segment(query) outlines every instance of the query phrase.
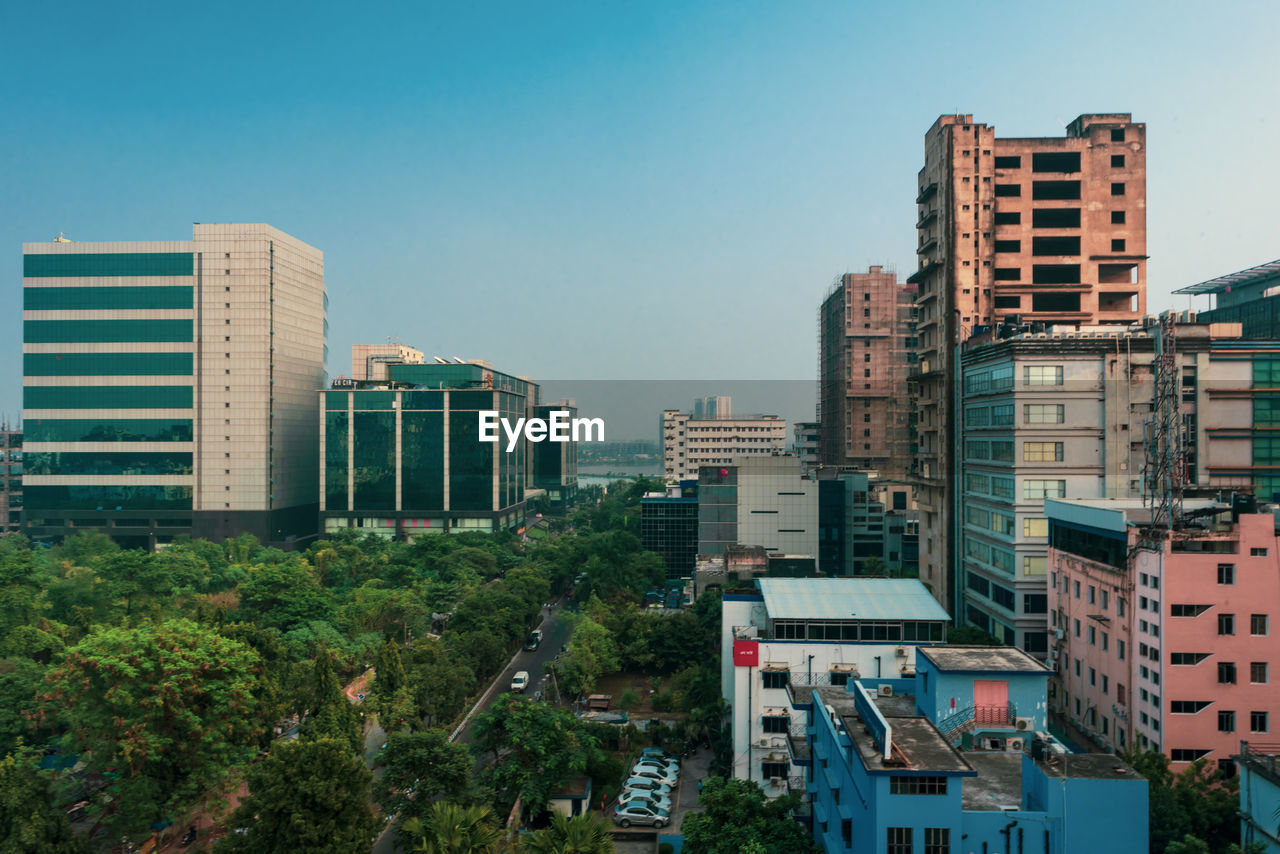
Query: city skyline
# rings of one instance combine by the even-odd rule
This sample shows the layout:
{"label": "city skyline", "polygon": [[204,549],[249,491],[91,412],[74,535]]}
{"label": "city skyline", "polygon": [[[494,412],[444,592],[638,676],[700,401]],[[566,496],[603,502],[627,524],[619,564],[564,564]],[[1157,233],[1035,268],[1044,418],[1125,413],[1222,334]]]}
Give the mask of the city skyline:
{"label": "city skyline", "polygon": [[[1145,9],[1083,6],[1057,21],[1052,45],[1033,39],[1035,28],[945,7],[922,11],[706,6],[691,10],[673,7],[440,10],[348,21],[333,7],[255,8],[256,25],[243,28],[223,11],[176,10],[162,17],[72,3],[55,22],[33,8],[15,10],[4,62],[6,113],[24,118],[0,173],[9,203],[0,214],[12,285],[0,296],[14,367],[0,381],[0,415],[21,412],[17,351],[22,243],[49,240],[62,231],[76,241],[183,240],[186,220],[268,222],[324,250],[332,306],[329,375],[348,373],[349,345],[394,338],[434,353],[522,364],[531,375],[608,379],[721,378],[800,379],[814,376],[813,311],[834,278],[882,263],[904,279],[914,270],[914,194],[924,132],[941,113],[968,112],[1011,136],[1052,136],[1080,112],[1122,110],[1149,127],[1149,312],[1189,305],[1173,289],[1276,256],[1263,203],[1280,189],[1280,178],[1263,170],[1273,118],[1246,109],[1274,76],[1266,50],[1278,13],[1261,3],[1232,5],[1205,21],[1189,5],[1151,21]],[[684,351],[660,347],[664,331],[692,334],[695,370]],[[1000,46],[999,58],[971,59],[973,41]],[[939,73],[962,62],[974,62],[974,75]],[[1206,159],[1230,135],[1233,156]],[[529,348],[528,333],[556,344]],[[1228,56],[1209,65],[1185,57]],[[194,66],[189,53],[215,58]]]}

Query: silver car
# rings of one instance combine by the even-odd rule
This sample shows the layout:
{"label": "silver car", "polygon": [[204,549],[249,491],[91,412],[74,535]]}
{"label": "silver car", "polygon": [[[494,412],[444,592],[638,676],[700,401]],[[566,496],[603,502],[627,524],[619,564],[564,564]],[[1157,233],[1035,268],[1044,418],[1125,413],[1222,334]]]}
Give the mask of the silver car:
{"label": "silver car", "polygon": [[669,821],[669,814],[667,810],[634,804],[618,804],[612,812],[612,819],[623,828],[628,827],[633,824],[642,825],[651,825],[656,828],[663,828]]}
{"label": "silver car", "polygon": [[652,793],[661,796],[667,796],[672,793],[673,787],[648,777],[633,776],[628,778],[623,785],[624,791],[634,791],[642,793]]}
{"label": "silver car", "polygon": [[624,790],[619,796],[617,805],[634,804],[671,811],[672,803],[670,796],[660,795],[640,790]]}

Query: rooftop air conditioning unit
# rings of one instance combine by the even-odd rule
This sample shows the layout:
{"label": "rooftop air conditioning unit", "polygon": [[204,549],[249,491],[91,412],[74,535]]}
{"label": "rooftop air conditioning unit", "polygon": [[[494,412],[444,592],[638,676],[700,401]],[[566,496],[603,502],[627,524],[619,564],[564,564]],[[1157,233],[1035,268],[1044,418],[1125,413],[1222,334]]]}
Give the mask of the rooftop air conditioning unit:
{"label": "rooftop air conditioning unit", "polygon": [[780,787],[784,782],[786,778],[780,777],[769,777],[768,781],[770,785],[776,787]]}
{"label": "rooftop air conditioning unit", "polygon": [[1034,719],[1030,717],[1017,717],[1015,720],[1015,729],[1018,731],[1031,731],[1034,724]]}
{"label": "rooftop air conditioning unit", "polygon": [[893,697],[893,689],[891,685],[885,684],[879,685],[878,692],[879,696],[884,697]]}
{"label": "rooftop air conditioning unit", "polygon": [[907,650],[905,646],[898,646],[895,650],[895,655],[898,657],[907,657]]}
{"label": "rooftop air conditioning unit", "polygon": [[1015,738],[1007,740],[1006,749],[1010,752],[1022,752],[1024,745],[1023,739]]}

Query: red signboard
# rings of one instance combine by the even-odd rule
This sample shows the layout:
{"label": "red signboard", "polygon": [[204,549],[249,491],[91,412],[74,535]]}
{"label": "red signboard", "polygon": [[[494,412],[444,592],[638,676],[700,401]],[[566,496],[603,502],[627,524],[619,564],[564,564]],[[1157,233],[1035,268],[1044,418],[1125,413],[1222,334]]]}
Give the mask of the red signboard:
{"label": "red signboard", "polygon": [[755,640],[735,640],[733,644],[733,660],[735,666],[759,666],[759,642]]}

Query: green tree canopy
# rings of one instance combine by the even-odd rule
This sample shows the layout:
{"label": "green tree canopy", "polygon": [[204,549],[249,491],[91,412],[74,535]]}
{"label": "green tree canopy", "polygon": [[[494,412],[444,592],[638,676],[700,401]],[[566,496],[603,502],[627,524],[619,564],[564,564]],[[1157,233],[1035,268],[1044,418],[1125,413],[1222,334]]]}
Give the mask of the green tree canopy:
{"label": "green tree canopy", "polygon": [[815,850],[811,837],[805,829],[788,815],[799,799],[793,794],[771,801],[767,800],[757,783],[748,780],[711,777],[703,785],[699,799],[704,811],[685,815],[681,828],[685,838],[683,849],[691,854],[737,854],[757,846],[766,851],[810,852]]}
{"label": "green tree canopy", "polygon": [[552,794],[567,783],[573,775],[582,774],[599,755],[599,743],[594,733],[567,711],[514,694],[503,694],[489,709],[477,716],[473,731],[473,746],[477,751],[492,753],[495,765],[485,774],[493,786],[500,807],[507,808],[520,797],[526,809],[537,811],[548,803]]}
{"label": "green tree canopy", "polygon": [[486,806],[463,806],[446,801],[438,801],[431,804],[424,818],[412,817],[403,822],[402,833],[413,852],[425,852],[429,854],[489,854],[502,850],[502,832],[491,819],[490,809]]}
{"label": "green tree canopy", "polygon": [[609,828],[597,814],[587,813],[572,817],[556,812],[549,827],[524,834],[521,838],[519,850],[524,854],[612,854],[615,850]]}
{"label": "green tree canopy", "polygon": [[1149,841],[1151,854],[1161,854],[1174,845],[1184,846],[1198,841],[1206,844],[1209,854],[1227,854],[1229,846],[1239,841],[1238,799],[1239,781],[1237,777],[1225,778],[1205,760],[1201,760],[1176,773],[1171,770],[1169,758],[1157,751],[1129,751],[1122,757],[1148,780],[1149,825]]}
{"label": "green tree canopy", "polygon": [[369,807],[371,774],[360,757],[353,756],[344,740],[323,738],[311,741],[277,742],[266,759],[250,767],[247,777],[250,794],[233,815],[231,826],[248,828],[246,834],[231,834],[227,839],[227,850],[244,854],[366,854],[371,851],[378,824]]}
{"label": "green tree canopy", "polygon": [[378,761],[384,772],[374,785],[375,798],[385,813],[427,819],[430,805],[436,798],[447,796],[450,801],[465,801],[471,788],[474,760],[465,745],[449,742],[447,733],[442,730],[429,730],[415,733],[396,733],[389,736],[384,749],[380,751]]}
{"label": "green tree canopy", "polygon": [[307,716],[300,729],[300,735],[305,739],[335,739],[347,745],[353,754],[362,752],[363,742],[362,727],[356,710],[344,692],[333,669],[332,654],[322,649],[314,661],[313,691]]}
{"label": "green tree canopy", "polygon": [[65,815],[54,807],[49,783],[28,760],[11,755],[0,761],[0,850],[10,854],[76,854],[89,851],[87,840],[74,835]]}
{"label": "green tree canopy", "polygon": [[93,772],[115,767],[120,772],[117,823],[134,830],[185,806],[206,790],[217,786],[235,768],[242,766],[262,728],[257,703],[259,657],[250,648],[187,620],[173,620],[134,628],[99,628],[69,650],[63,663],[50,673],[37,720],[60,717],[67,727],[75,750],[87,756]]}

